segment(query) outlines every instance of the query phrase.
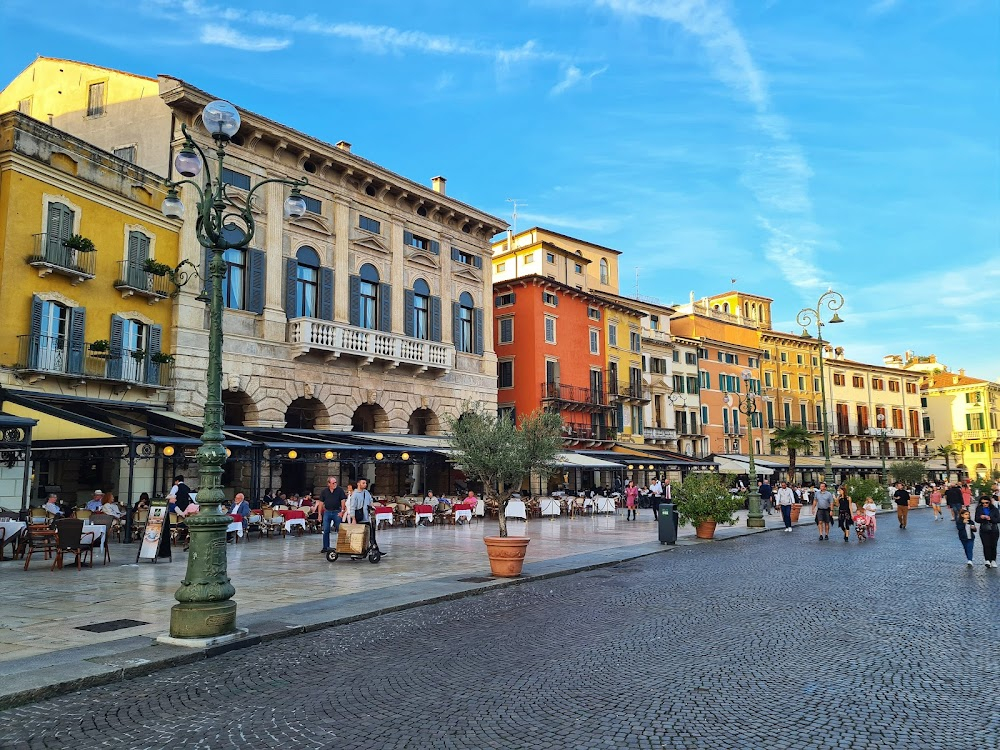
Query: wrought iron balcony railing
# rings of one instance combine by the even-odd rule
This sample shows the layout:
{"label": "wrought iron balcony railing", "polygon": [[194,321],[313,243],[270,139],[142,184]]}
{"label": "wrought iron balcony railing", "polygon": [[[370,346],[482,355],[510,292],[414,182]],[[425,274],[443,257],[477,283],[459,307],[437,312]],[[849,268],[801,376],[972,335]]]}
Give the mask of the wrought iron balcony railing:
{"label": "wrought iron balcony railing", "polygon": [[154,302],[168,297],[177,288],[167,277],[154,274],[144,270],[143,265],[124,260],[119,262],[119,270],[117,279],[114,284],[115,288],[123,292],[123,298],[134,294],[145,297]]}
{"label": "wrought iron balcony railing", "polygon": [[83,380],[88,379],[106,380],[122,383],[132,383],[155,388],[169,387],[173,377],[173,362],[156,362],[154,356],[145,351],[124,349],[114,352],[102,348],[94,350],[95,344],[73,343],[65,336],[54,336],[27,334],[18,336],[18,357],[14,370],[42,377],[49,375]]}
{"label": "wrought iron balcony railing", "polygon": [[38,271],[40,277],[55,273],[70,277],[73,285],[95,277],[96,251],[86,252],[66,247],[62,238],[48,233],[33,234],[34,245],[33,252],[27,257],[27,263]]}

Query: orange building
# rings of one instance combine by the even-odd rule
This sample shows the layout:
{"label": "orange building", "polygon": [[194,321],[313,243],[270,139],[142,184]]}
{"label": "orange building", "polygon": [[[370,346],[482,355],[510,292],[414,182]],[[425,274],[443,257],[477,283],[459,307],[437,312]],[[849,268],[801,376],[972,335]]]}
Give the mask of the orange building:
{"label": "orange building", "polygon": [[566,444],[580,447],[613,443],[616,433],[614,409],[608,394],[605,370],[604,317],[614,304],[584,290],[539,275],[529,275],[494,283],[494,339],[498,362],[498,411],[515,417],[542,408],[559,413],[563,419]]}

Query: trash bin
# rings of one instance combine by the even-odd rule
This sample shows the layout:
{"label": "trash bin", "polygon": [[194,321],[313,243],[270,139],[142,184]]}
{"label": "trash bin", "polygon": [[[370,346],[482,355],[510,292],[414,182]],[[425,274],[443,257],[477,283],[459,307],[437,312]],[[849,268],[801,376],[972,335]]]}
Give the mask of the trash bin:
{"label": "trash bin", "polygon": [[663,503],[659,505],[658,526],[658,536],[660,544],[675,544],[677,539],[677,531],[679,520],[674,504],[670,503]]}

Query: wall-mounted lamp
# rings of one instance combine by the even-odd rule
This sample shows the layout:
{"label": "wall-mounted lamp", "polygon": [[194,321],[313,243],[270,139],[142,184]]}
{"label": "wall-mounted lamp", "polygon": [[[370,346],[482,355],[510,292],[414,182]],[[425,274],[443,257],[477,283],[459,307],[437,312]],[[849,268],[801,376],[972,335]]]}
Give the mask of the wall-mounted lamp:
{"label": "wall-mounted lamp", "polygon": [[227,459],[231,457],[232,453],[230,449],[229,448],[225,448],[225,454]]}
{"label": "wall-mounted lamp", "polygon": [[638,470],[644,470],[645,468],[645,466],[640,464],[638,468],[640,469]]}
{"label": "wall-mounted lamp", "polygon": [[334,457],[335,453],[329,450],[325,452],[324,456],[326,460],[332,460]]}
{"label": "wall-mounted lamp", "polygon": [[405,461],[409,460],[410,456],[407,452],[403,452],[401,455],[401,459]]}
{"label": "wall-mounted lamp", "polygon": [[172,445],[168,445],[164,447],[162,452],[165,457],[170,457],[174,455],[175,451],[174,447]]}
{"label": "wall-mounted lamp", "polygon": [[382,452],[378,452],[374,455],[376,460],[381,460],[384,458],[384,454]]}
{"label": "wall-mounted lamp", "polygon": [[635,467],[631,464],[629,464],[627,468],[629,469],[627,470],[633,470],[634,468]]}
{"label": "wall-mounted lamp", "polygon": [[298,454],[296,450],[290,450],[287,455],[290,460],[295,460],[298,456]]}

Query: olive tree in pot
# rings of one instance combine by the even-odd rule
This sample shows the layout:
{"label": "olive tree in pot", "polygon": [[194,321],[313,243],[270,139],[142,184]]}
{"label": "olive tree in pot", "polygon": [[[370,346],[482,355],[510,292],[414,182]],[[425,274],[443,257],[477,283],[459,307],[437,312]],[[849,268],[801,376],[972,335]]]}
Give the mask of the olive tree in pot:
{"label": "olive tree in pot", "polygon": [[509,418],[489,411],[480,403],[470,408],[459,417],[447,417],[453,460],[469,478],[482,483],[486,503],[498,508],[499,536],[484,538],[493,574],[499,577],[515,577],[520,574],[528,541],[527,537],[508,537],[505,511],[511,496],[533,472],[544,472],[551,468],[562,443],[562,421],[559,415],[538,411],[521,417],[519,425]]}
{"label": "olive tree in pot", "polygon": [[[904,487],[912,487],[922,481],[926,470],[924,465],[921,461],[913,460],[894,462],[890,464],[888,472],[895,482],[899,482],[903,483]],[[919,495],[910,495],[909,507],[917,507],[919,504]]]}
{"label": "olive tree in pot", "polygon": [[730,492],[730,488],[733,484],[733,476],[707,472],[692,472],[685,477],[681,485],[673,494],[681,523],[689,523],[696,528],[696,537],[712,540],[718,523],[732,525],[736,520],[735,512],[743,506],[741,497]]}

